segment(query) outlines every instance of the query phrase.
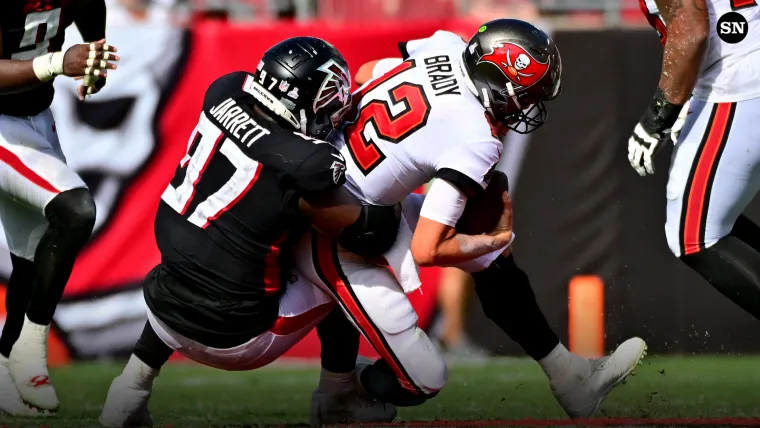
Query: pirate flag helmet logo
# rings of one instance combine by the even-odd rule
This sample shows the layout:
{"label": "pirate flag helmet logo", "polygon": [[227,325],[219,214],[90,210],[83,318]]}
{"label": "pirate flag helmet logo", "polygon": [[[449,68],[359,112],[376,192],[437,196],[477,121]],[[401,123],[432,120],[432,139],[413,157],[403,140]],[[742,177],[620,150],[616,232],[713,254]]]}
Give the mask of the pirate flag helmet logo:
{"label": "pirate flag helmet logo", "polygon": [[533,86],[545,76],[549,70],[549,61],[543,63],[532,56],[524,49],[515,43],[507,42],[499,42],[492,46],[491,52],[482,56],[478,62],[479,63],[487,62],[497,66],[500,70],[514,85],[525,88]]}

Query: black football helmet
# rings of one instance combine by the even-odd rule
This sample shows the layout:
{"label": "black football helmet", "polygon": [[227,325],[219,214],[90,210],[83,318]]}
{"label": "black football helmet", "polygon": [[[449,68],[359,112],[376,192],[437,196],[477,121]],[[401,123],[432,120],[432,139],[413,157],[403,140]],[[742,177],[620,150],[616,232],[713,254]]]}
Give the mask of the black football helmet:
{"label": "black football helmet", "polygon": [[494,118],[516,132],[525,134],[534,131],[546,121],[548,115],[544,102],[555,98],[560,94],[562,65],[559,51],[552,39],[545,33],[527,22],[511,19],[498,19],[482,25],[469,42],[463,54],[463,64],[474,86],[481,103]]}
{"label": "black football helmet", "polygon": [[351,79],[346,61],[338,50],[326,41],[312,37],[295,37],[280,42],[265,52],[254,75],[255,79],[252,95],[265,107],[306,135],[321,139],[325,139],[329,133],[340,125],[343,116],[351,105]]}

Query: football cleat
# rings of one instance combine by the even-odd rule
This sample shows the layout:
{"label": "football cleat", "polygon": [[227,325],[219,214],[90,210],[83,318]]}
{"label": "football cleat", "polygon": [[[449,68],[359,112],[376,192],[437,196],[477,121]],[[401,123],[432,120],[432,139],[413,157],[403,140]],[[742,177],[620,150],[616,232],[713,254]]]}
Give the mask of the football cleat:
{"label": "football cleat", "polygon": [[370,359],[359,355],[356,362],[353,385],[351,389],[333,392],[324,392],[317,388],[312,395],[310,422],[311,427],[329,424],[352,423],[381,423],[392,422],[397,413],[396,407],[389,403],[384,403],[373,398],[367,393],[361,385],[360,377],[363,370],[375,362]]}
{"label": "football cleat", "polygon": [[14,345],[8,359],[8,370],[22,399],[26,404],[39,410],[52,413],[57,412],[60,404],[55,390],[50,380],[47,363],[47,355],[49,326],[36,325],[26,319],[20,337]]}
{"label": "football cleat", "polygon": [[395,406],[372,399],[361,397],[358,391],[335,393],[325,393],[316,388],[312,395],[310,418],[310,427],[317,427],[323,425],[341,424],[382,423],[391,422],[396,417],[397,411]]}
{"label": "football cleat", "polygon": [[606,397],[613,388],[625,380],[641,362],[646,353],[647,345],[642,339],[636,337],[623,342],[611,355],[598,359],[587,360],[575,355],[569,369],[558,378],[550,382],[552,391],[559,403],[571,418],[589,418],[597,411]]}
{"label": "football cleat", "polygon": [[21,398],[10,374],[8,367],[8,360],[0,355],[0,414],[5,413],[11,416],[45,416],[46,414],[30,407],[26,405]]}
{"label": "football cleat", "polygon": [[153,389],[142,389],[137,387],[133,381],[125,379],[123,376],[119,376],[112,383],[109,389],[105,403],[99,419],[100,425],[107,428],[148,427],[153,426],[153,420],[148,409],[148,403]]}

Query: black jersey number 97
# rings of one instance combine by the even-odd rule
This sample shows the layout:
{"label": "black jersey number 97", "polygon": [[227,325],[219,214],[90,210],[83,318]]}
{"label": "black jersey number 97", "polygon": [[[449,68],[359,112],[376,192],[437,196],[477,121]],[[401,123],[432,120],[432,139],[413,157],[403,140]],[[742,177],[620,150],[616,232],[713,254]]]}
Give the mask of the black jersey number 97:
{"label": "black jersey number 97", "polygon": [[756,0],[730,0],[731,4],[731,7],[734,11],[746,8],[751,7],[757,6],[758,4]]}
{"label": "black jersey number 97", "polygon": [[[385,156],[367,129],[371,126],[374,130],[377,137],[394,144],[399,143],[426,125],[431,109],[430,104],[421,85],[404,81],[386,90],[393,105],[402,105],[403,109],[394,115],[391,111],[391,106],[389,102],[384,100],[373,100],[362,107],[356,120],[345,128],[345,138],[351,155],[355,163],[364,175],[368,174],[384,160]],[[362,97],[374,90],[383,91],[388,85],[378,88],[392,78],[415,67],[415,60],[407,60],[402,63],[381,77],[373,81],[354,96],[354,102],[359,103]]]}
{"label": "black jersey number 97", "polygon": [[[193,212],[186,219],[204,230],[213,221],[236,204],[256,182],[259,176],[262,165],[246,156],[235,143],[225,138],[224,133],[203,116],[191,135],[188,145],[187,153],[180,162],[180,169],[185,171],[182,183],[176,188],[169,184],[162,195],[162,200],[170,206],[181,215],[185,215],[195,196],[197,184],[202,180],[203,174],[215,155],[221,154],[226,157],[236,169],[230,178],[220,189],[198,204]],[[194,147],[194,153],[190,154]]]}

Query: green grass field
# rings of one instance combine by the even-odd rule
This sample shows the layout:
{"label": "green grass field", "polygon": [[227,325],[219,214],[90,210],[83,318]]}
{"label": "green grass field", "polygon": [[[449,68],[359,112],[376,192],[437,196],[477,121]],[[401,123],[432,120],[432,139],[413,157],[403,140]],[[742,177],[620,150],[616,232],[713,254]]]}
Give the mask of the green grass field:
{"label": "green grass field", "polygon": [[[318,380],[318,369],[312,365],[277,364],[257,371],[242,373],[224,372],[188,364],[177,364],[166,367],[156,382],[151,407],[157,427],[256,426],[302,426],[308,423],[310,395]],[[720,425],[760,425],[760,357],[732,357],[649,357],[629,380],[611,393],[601,410],[598,418],[631,418],[626,422],[614,422],[620,425],[643,425],[646,419],[694,418],[734,418]],[[559,426],[561,421],[551,422],[546,419],[564,419],[564,414],[553,398],[543,374],[534,362],[524,359],[501,358],[485,364],[451,366],[448,384],[438,397],[419,407],[400,409],[397,426],[517,426],[517,420],[532,418],[540,421],[519,423],[526,426]],[[110,381],[122,370],[122,363],[98,364],[81,364],[52,371],[52,377],[62,402],[61,412],[55,417],[38,420],[25,420],[0,417],[2,427],[94,427]],[[715,421],[652,421],[646,425],[690,424],[695,425],[718,425]],[[588,424],[610,424],[610,421],[599,420]],[[759,418],[741,422],[735,418]]]}

